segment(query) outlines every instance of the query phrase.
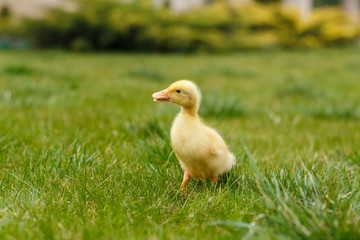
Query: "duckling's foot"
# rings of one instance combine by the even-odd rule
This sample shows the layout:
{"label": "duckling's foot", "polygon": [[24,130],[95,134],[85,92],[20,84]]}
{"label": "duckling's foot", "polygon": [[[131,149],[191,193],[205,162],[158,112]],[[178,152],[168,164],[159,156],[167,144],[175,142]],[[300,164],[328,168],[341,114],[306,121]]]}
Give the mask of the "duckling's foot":
{"label": "duckling's foot", "polygon": [[187,183],[190,178],[191,177],[189,173],[185,172],[184,174],[183,181],[181,185],[181,190],[184,191],[185,189],[185,187]]}
{"label": "duckling's foot", "polygon": [[213,185],[217,183],[218,181],[218,177],[217,176],[215,177],[211,177],[211,180]]}

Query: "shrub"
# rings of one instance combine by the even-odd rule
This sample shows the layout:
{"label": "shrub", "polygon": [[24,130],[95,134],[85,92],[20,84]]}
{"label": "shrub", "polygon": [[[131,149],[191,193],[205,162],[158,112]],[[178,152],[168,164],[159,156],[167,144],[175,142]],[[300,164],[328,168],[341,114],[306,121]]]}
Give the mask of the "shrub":
{"label": "shrub", "polygon": [[350,22],[340,10],[335,8],[315,9],[312,20],[303,24],[296,13],[283,9],[278,5],[249,4],[232,7],[224,3],[217,3],[201,8],[178,14],[173,13],[165,9],[157,10],[147,6],[134,3],[97,2],[93,4],[79,2],[79,10],[75,12],[67,12],[59,10],[52,10],[41,20],[29,20],[25,22],[27,36],[32,39],[35,44],[41,47],[60,47],[77,50],[108,50],[112,49],[123,50],[152,51],[221,51],[281,47],[317,47],[341,45],[352,43],[359,37],[359,28],[350,24]]}

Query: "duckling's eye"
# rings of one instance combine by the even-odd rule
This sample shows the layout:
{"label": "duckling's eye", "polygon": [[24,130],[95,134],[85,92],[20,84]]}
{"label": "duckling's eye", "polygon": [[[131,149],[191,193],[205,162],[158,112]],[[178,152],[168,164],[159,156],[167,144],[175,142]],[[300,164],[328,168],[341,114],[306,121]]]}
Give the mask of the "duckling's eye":
{"label": "duckling's eye", "polygon": [[177,93],[181,93],[181,90],[176,90]]}

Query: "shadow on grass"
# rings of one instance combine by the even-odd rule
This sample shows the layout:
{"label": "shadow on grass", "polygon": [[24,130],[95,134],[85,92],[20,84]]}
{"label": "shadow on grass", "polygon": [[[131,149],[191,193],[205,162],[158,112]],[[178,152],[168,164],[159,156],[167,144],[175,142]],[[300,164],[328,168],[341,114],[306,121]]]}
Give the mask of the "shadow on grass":
{"label": "shadow on grass", "polygon": [[137,66],[139,67],[136,67],[127,72],[127,75],[134,78],[141,79],[156,81],[157,81],[161,82],[166,80],[166,76],[162,73],[158,71],[157,70],[142,66]]}
{"label": "shadow on grass", "polygon": [[341,120],[360,120],[360,107],[354,105],[332,106],[329,105],[324,107],[320,106],[315,107],[307,110],[305,110],[305,114],[311,117],[320,119]]}
{"label": "shadow on grass", "polygon": [[238,79],[243,78],[247,79],[251,78],[252,79],[257,77],[258,76],[258,72],[256,70],[250,69],[244,69],[237,67],[228,66],[224,66],[217,69],[216,70],[219,75],[224,76],[230,78],[236,78]]}
{"label": "shadow on grass", "polygon": [[304,97],[309,98],[316,97],[320,95],[321,94],[310,86],[304,83],[293,83],[295,84],[291,84],[291,85],[277,91],[277,96],[281,98],[290,97]]}
{"label": "shadow on grass", "polygon": [[29,66],[23,65],[8,65],[3,68],[3,70],[6,74],[15,75],[29,75],[35,73],[36,71],[35,69]]}
{"label": "shadow on grass", "polygon": [[208,94],[206,98],[204,98],[201,104],[200,111],[200,115],[206,117],[213,117],[230,118],[247,116],[250,112],[246,106],[238,99],[234,97],[224,97],[217,94],[214,91],[212,94]]}

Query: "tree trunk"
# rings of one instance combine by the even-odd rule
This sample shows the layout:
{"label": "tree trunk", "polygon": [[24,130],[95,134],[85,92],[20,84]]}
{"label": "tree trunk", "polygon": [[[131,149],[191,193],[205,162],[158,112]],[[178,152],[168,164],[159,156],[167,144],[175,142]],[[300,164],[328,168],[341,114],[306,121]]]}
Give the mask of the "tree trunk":
{"label": "tree trunk", "polygon": [[235,5],[243,3],[249,3],[254,1],[252,0],[227,0],[227,2],[231,5]]}
{"label": "tree trunk", "polygon": [[312,10],[312,0],[282,0],[283,7],[284,6],[290,8],[294,8],[298,10],[302,21],[306,21],[306,20],[310,19]]}
{"label": "tree trunk", "polygon": [[200,7],[204,5],[205,5],[205,0],[170,0],[170,7],[173,11],[178,12],[182,12],[188,10],[192,8]]}
{"label": "tree trunk", "polygon": [[359,10],[359,4],[358,0],[342,0],[342,8],[344,11],[344,12],[348,14],[348,15],[354,23],[359,23],[360,18],[359,20],[360,15]]}

